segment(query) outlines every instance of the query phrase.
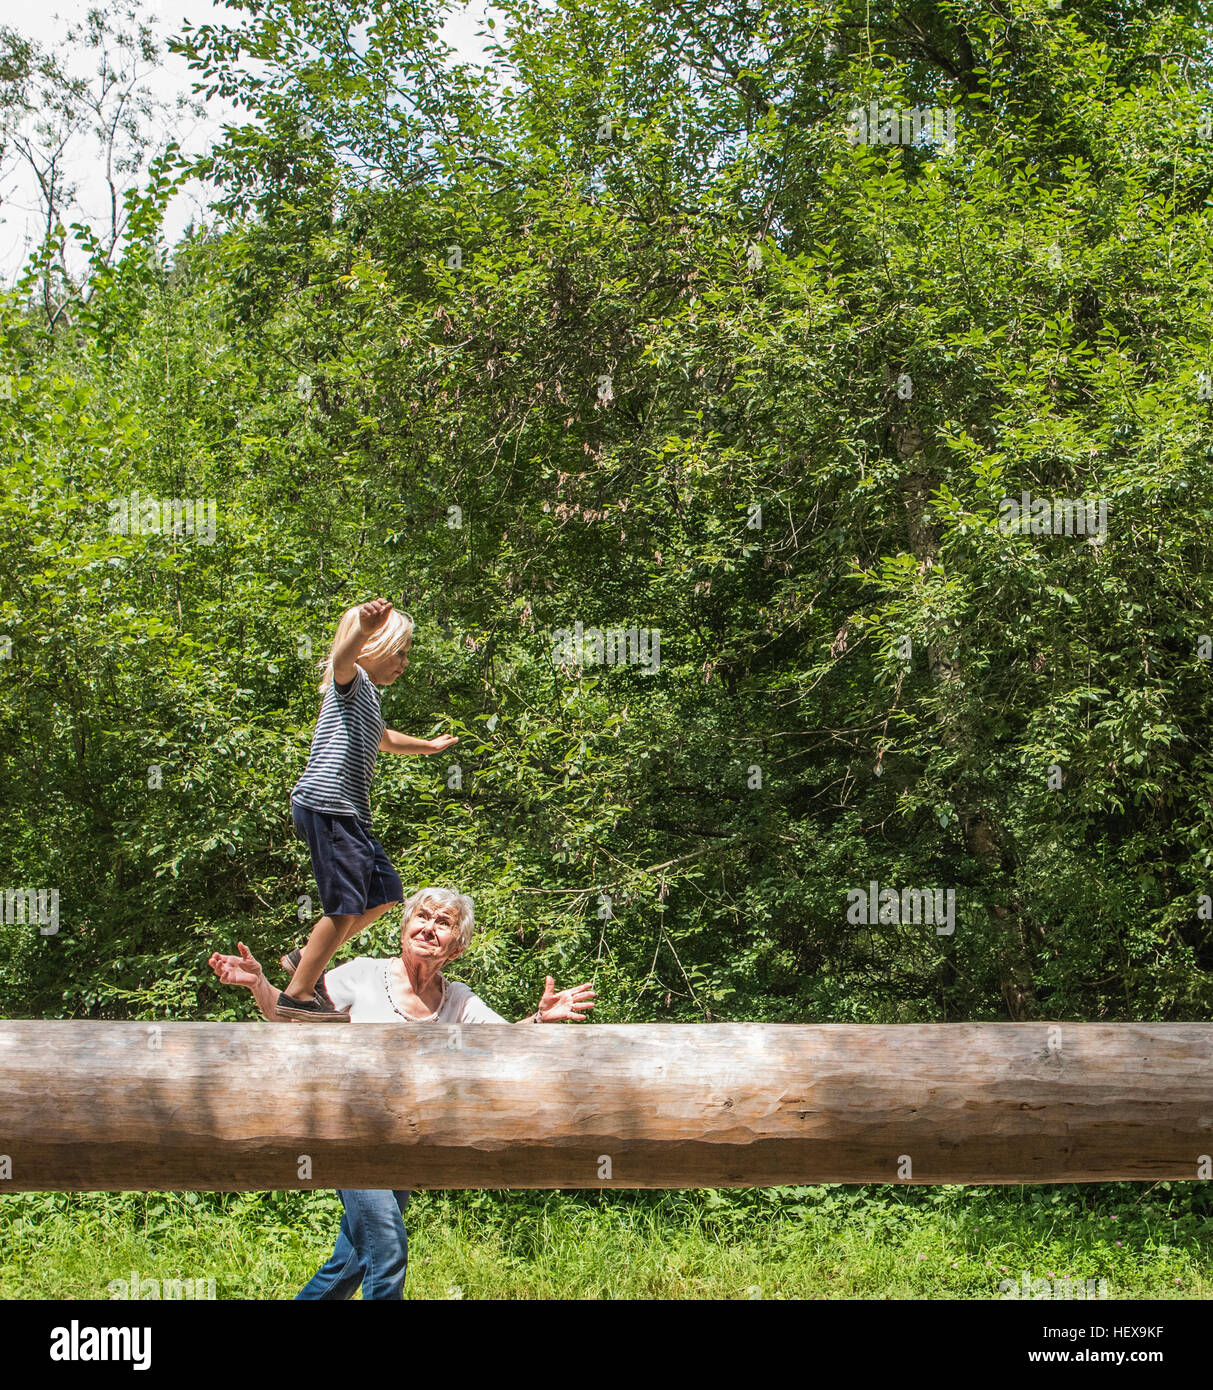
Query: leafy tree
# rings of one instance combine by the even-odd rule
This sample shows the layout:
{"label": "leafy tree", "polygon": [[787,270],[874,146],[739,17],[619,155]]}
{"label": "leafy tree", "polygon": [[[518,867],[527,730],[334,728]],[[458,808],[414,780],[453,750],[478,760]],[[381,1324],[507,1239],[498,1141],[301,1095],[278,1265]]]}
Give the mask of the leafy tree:
{"label": "leafy tree", "polygon": [[[315,668],[343,607],[383,592],[418,619],[413,665],[386,705],[395,727],[458,732],[453,758],[382,765],[374,794],[378,827],[410,886],[447,881],[474,893],[485,931],[460,967],[497,1008],[524,1010],[543,971],[599,981],[598,1019],[1191,1018],[1209,1009],[1209,676],[1207,209],[1211,147],[1201,136],[1209,44],[1200,7],[989,5],[667,4],[507,2],[488,68],[451,64],[437,35],[441,7],[259,1],[176,39],[201,85],[248,109],[195,171],[213,180],[220,225],[192,233],[160,267],[143,239],[100,280],[78,344],[48,334],[22,293],[5,303],[1,330],[13,395],[0,419],[8,480],[0,538],[0,629],[13,639],[0,679],[5,881],[61,885],[63,929],[54,937],[7,924],[0,977],[7,1012],[244,1017],[205,974],[205,955],[238,936],[264,955],[288,945],[314,886],[286,806],[316,714]],[[919,922],[848,922],[848,894],[871,883],[955,892],[955,933]],[[216,501],[216,538],[114,532],[115,504],[132,496]],[[1001,501],[1031,497],[1104,501],[1106,538],[1008,532]],[[852,113],[877,108],[953,110],[956,136],[881,146],[847,138]],[[577,662],[559,643],[574,625],[660,634],[660,664]],[[389,950],[394,926],[384,920],[355,949]],[[146,189],[149,228],[168,185]]]}

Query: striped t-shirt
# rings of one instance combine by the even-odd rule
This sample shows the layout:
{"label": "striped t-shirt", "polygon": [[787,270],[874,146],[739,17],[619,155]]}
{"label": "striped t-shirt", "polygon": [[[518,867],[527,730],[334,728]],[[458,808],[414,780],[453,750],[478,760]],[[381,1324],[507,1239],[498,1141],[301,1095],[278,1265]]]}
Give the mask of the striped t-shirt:
{"label": "striped t-shirt", "polygon": [[371,822],[369,791],[380,741],[385,728],[378,691],[363,669],[356,664],[354,681],[343,694],[332,681],[324,696],[305,771],[291,793],[291,799],[308,808],[324,813],[355,816],[369,829]]}

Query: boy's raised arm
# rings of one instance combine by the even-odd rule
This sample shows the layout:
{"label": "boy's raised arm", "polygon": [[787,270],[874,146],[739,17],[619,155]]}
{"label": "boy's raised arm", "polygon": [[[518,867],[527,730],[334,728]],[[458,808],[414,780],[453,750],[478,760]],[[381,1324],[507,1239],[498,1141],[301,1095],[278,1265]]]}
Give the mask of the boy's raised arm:
{"label": "boy's raised arm", "polygon": [[359,607],[359,623],[343,641],[338,643],[333,653],[333,681],[339,685],[346,685],[354,678],[356,659],[367,640],[386,620],[392,609],[392,604],[383,598],[366,602]]}

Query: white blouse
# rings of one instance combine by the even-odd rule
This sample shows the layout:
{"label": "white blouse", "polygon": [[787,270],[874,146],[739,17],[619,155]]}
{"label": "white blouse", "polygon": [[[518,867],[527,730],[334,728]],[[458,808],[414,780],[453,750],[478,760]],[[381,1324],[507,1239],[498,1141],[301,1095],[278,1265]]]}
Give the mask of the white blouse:
{"label": "white blouse", "polygon": [[[352,1022],[400,1023],[424,1021],[403,1016],[393,1005],[389,989],[391,959],[359,957],[328,971],[325,976],[325,986],[336,1007],[349,1010]],[[435,1023],[507,1023],[465,984],[440,977],[446,983],[446,995]]]}

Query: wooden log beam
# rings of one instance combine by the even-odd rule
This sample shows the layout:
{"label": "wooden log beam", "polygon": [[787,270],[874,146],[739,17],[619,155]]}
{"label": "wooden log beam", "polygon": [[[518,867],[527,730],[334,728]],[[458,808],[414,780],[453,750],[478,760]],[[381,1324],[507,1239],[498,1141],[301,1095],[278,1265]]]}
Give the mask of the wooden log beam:
{"label": "wooden log beam", "polygon": [[266,1190],[300,1188],[693,1188],[822,1183],[1049,1183],[1207,1178],[1213,1149],[1213,1024],[663,1025],[513,1027],[0,1021],[0,1190]]}

